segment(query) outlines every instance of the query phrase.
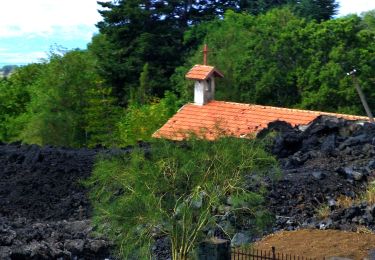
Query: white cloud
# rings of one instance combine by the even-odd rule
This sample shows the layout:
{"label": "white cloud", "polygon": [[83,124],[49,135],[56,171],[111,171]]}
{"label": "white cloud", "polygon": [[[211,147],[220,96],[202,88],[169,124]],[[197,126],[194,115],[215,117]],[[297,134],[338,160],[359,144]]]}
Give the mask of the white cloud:
{"label": "white cloud", "polygon": [[[96,0],[5,0],[0,0],[0,37],[11,37],[20,36],[26,34],[32,34],[42,36],[47,36],[57,31],[55,30],[63,31],[65,35],[78,35],[82,32],[79,27],[83,26],[92,33],[97,30],[95,24],[102,19],[97,10],[100,6],[96,4]],[[375,0],[338,0],[340,7],[338,16],[342,16],[351,13],[360,13],[368,10],[375,9]]]}
{"label": "white cloud", "polygon": [[[102,19],[97,10],[100,6],[96,4],[96,0],[6,0],[0,0],[0,37],[12,37],[22,35],[26,33],[30,33],[43,36],[51,34],[57,28],[63,28],[67,32],[74,32],[78,26],[88,26],[93,32],[96,31],[95,24]],[[340,5],[339,16],[345,15],[351,13],[360,13],[368,10],[375,9],[375,0],[338,0]]]}
{"label": "white cloud", "polygon": [[55,45],[66,47],[67,49],[84,48],[97,30],[95,24],[101,20],[101,15],[97,11],[100,7],[95,0],[0,0],[0,64],[23,64],[37,61],[41,58],[46,58],[50,48]]}
{"label": "white cloud", "polygon": [[67,34],[76,32],[80,25],[90,29],[92,32],[96,31],[95,25],[101,18],[100,14],[96,11],[99,7],[96,2],[96,0],[62,0],[21,0],[15,1],[3,0],[1,1],[0,16],[0,37],[10,37],[18,36],[29,33],[43,36],[51,34],[58,28],[66,32]]}
{"label": "white cloud", "polygon": [[[40,52],[40,51],[25,53],[4,53],[0,51],[0,64],[24,64],[38,61],[47,57],[48,56],[46,52]],[[7,62],[2,62],[5,61]]]}
{"label": "white cloud", "polygon": [[[101,17],[97,10],[101,7],[95,2],[98,0],[0,0],[0,64],[21,64],[38,61],[41,58],[46,58],[49,46],[56,44],[70,48],[83,47],[97,30],[95,24],[101,20]],[[338,16],[342,16],[351,13],[360,13],[368,10],[375,9],[375,0],[338,0],[340,7]]]}
{"label": "white cloud", "polygon": [[357,14],[374,9],[375,9],[375,1],[373,0],[337,0],[340,5],[338,16],[342,16],[353,13]]}

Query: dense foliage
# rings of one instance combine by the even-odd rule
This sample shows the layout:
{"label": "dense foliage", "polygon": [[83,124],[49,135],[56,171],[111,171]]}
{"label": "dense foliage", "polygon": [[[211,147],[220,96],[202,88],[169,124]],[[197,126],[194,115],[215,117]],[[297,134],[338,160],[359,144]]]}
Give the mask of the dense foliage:
{"label": "dense foliage", "polygon": [[[269,216],[263,206],[262,189],[249,191],[244,188],[244,184],[250,180],[266,174],[272,178],[277,173],[276,160],[265,152],[262,143],[253,140],[230,138],[222,138],[214,142],[193,139],[183,143],[175,143],[162,140],[152,142],[150,147],[134,150],[129,154],[108,158],[100,158],[96,163],[94,173],[86,183],[92,190],[91,199],[94,207],[95,217],[94,221],[98,225],[99,231],[105,234],[115,241],[120,254],[125,259],[146,259],[150,252],[150,244],[157,238],[163,236],[170,237],[172,244],[172,254],[174,260],[186,259],[198,242],[203,238],[213,234],[214,229],[222,229],[229,235],[233,235],[233,230],[225,230],[225,227],[217,226],[216,221],[225,212],[224,207],[236,215],[239,220],[241,215],[247,215],[247,223],[252,223],[254,232],[259,229],[263,230]],[[230,205],[226,204],[229,196],[231,201]]]}
{"label": "dense foliage", "polygon": [[22,117],[26,114],[27,107],[30,102],[30,92],[29,90],[34,81],[38,78],[45,65],[40,64],[30,64],[30,65],[20,68],[8,78],[0,80],[0,140],[5,141],[20,140],[20,133],[23,127],[22,122]]}
{"label": "dense foliage", "polygon": [[169,92],[168,91],[162,100],[157,100],[153,101],[148,104],[140,105],[136,103],[129,105],[119,122],[120,144],[125,145],[130,145],[135,143],[138,141],[150,141],[153,133],[158,129],[175,113],[181,104],[180,103],[175,95]]}
{"label": "dense foliage", "polygon": [[[354,68],[359,72],[357,76],[372,108],[375,108],[374,90],[375,78],[375,53],[374,30],[375,12],[370,12],[361,17],[354,15],[318,23],[314,21],[309,22],[296,16],[288,9],[276,9],[262,15],[253,16],[231,12],[227,12],[224,19],[205,24],[201,29],[206,31],[205,40],[213,51],[208,62],[217,66],[224,73],[225,78],[218,83],[217,92],[217,99],[281,106],[286,107],[298,107],[310,109],[360,114],[364,112],[352,81],[346,74]],[[202,52],[198,49],[192,57],[188,59],[185,65],[176,69],[176,73],[172,78],[177,88],[185,99],[191,99],[191,93],[192,83],[184,80],[183,76],[192,65],[200,62]]]}
{"label": "dense foliage", "polygon": [[120,100],[126,103],[132,90],[138,87],[138,79],[144,65],[148,63],[151,76],[150,83],[151,94],[161,97],[165,90],[172,90],[173,86],[168,79],[173,73],[176,67],[182,63],[191,49],[195,49],[202,39],[198,38],[192,38],[188,41],[184,41],[183,37],[185,32],[194,26],[223,17],[225,11],[230,10],[257,15],[276,7],[289,5],[294,12],[306,18],[321,21],[329,19],[336,13],[337,3],[333,0],[298,1],[294,0],[255,0],[249,1],[237,0],[225,1],[221,0],[213,1],[157,1],[119,0],[121,1],[99,2],[104,9],[100,12],[104,21],[98,23],[101,35],[95,38],[91,47],[97,55],[103,76],[114,89],[117,96]]}
{"label": "dense foliage", "polygon": [[[50,57],[40,64],[32,64],[17,68],[9,77],[0,80],[0,140],[8,142],[18,140],[30,143],[76,146],[123,146],[146,140],[183,104],[192,100],[193,83],[186,80],[184,75],[192,65],[202,62],[202,43],[208,43],[210,50],[208,61],[224,73],[225,78],[218,81],[215,99],[358,114],[365,114],[350,77],[345,74],[355,68],[358,72],[356,76],[369,102],[370,108],[375,108],[375,41],[375,11],[366,13],[361,16],[353,15],[341,18],[329,19],[335,12],[336,1],[217,1],[210,4],[189,6],[189,2],[172,2],[162,6],[153,1],[143,6],[134,0],[101,3],[108,8],[102,11],[104,20],[98,25],[101,33],[94,36],[86,51],[76,50],[51,53]],[[307,12],[321,17],[311,17],[300,13],[307,9],[321,8],[321,11]]]}
{"label": "dense foliage", "polygon": [[[159,128],[178,108],[180,104],[175,95],[170,93],[160,100],[140,92],[134,96],[130,106],[126,108],[120,106],[110,86],[106,85],[99,75],[96,70],[96,59],[87,51],[74,50],[63,54],[52,54],[48,61],[41,64],[31,64],[20,68],[8,79],[0,80],[0,141],[16,141],[20,140],[29,143],[79,147],[86,146],[91,147],[101,145],[109,147],[130,145],[142,140],[149,140],[153,132]],[[140,91],[147,85],[145,74],[141,78]]]}

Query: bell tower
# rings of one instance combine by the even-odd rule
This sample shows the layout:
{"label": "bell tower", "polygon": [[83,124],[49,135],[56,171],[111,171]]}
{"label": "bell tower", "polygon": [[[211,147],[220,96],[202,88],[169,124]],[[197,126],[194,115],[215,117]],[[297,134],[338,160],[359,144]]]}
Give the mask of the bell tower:
{"label": "bell tower", "polygon": [[224,78],[223,74],[214,67],[207,65],[207,60],[208,50],[207,45],[204,45],[203,54],[203,65],[196,65],[186,74],[186,78],[195,81],[194,88],[194,103],[198,105],[204,105],[210,101],[214,100],[215,88],[215,77]]}

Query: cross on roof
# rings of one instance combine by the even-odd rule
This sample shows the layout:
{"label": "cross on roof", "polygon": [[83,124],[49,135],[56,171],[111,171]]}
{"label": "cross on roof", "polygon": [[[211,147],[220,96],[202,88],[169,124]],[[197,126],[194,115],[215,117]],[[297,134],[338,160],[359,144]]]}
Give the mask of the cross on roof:
{"label": "cross on roof", "polygon": [[209,51],[207,45],[208,44],[205,44],[203,50],[203,59],[204,57],[203,61],[203,65],[207,65],[207,56]]}

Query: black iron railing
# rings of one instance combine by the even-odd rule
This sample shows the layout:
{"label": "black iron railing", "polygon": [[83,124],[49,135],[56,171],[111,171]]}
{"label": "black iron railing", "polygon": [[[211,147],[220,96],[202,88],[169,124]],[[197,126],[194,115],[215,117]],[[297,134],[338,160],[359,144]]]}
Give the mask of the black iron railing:
{"label": "black iron railing", "polygon": [[316,259],[302,256],[298,256],[289,254],[277,253],[274,246],[270,251],[269,251],[260,250],[247,248],[232,248],[231,251],[231,259],[234,260],[288,260],[311,260]]}

